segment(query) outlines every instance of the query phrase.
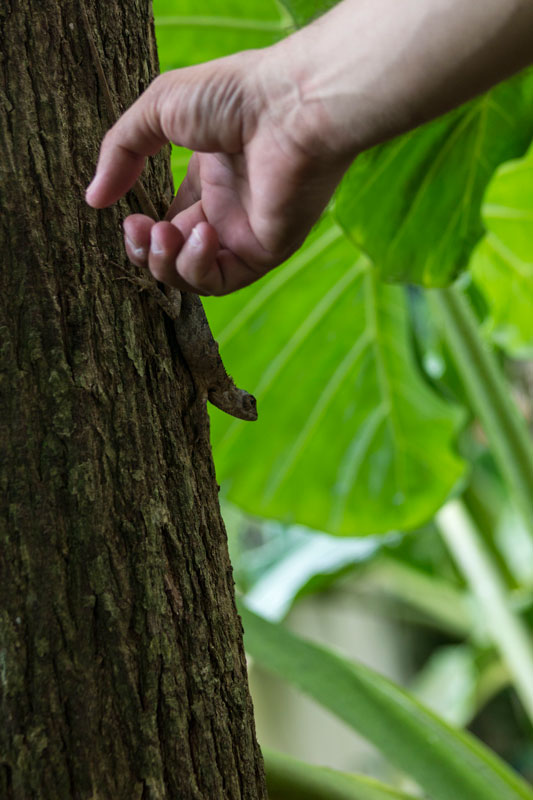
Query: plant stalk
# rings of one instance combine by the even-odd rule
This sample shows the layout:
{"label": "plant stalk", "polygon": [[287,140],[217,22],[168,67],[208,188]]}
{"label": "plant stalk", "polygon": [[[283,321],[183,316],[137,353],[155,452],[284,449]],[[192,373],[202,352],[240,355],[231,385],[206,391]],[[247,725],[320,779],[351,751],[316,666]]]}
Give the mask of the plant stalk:
{"label": "plant stalk", "polygon": [[533,724],[533,642],[526,626],[519,615],[513,611],[509,594],[480,534],[463,504],[458,501],[451,501],[439,511],[436,518],[439,529],[452,555],[465,578],[482,614],[483,623],[493,643],[499,652],[510,674],[517,692],[530,719]]}
{"label": "plant stalk", "polygon": [[519,412],[511,396],[510,388],[500,370],[495,357],[481,337],[476,319],[467,299],[458,289],[453,287],[427,292],[443,323],[443,333],[470,400],[472,408],[477,415],[484,429],[493,455],[512,498],[521,514],[529,534],[533,539],[533,445],[525,421]]}

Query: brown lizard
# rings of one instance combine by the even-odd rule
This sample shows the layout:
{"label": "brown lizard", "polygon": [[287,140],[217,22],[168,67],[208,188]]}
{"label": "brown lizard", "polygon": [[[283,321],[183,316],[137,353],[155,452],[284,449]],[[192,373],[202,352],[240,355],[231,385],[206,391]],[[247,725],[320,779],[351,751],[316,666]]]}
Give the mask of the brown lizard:
{"label": "brown lizard", "polygon": [[[257,419],[256,399],[252,395],[237,387],[226,371],[220,356],[217,342],[213,338],[200,298],[195,294],[182,292],[166,286],[161,290],[155,279],[137,277],[132,275],[128,279],[150,293],[167,315],[174,321],[177,341],[181,352],[190,370],[197,392],[202,399],[208,400],[219,409],[237,418],[253,421]],[[81,3],[80,10],[92,57],[108,112],[112,120],[116,120],[119,115],[111,93],[95,43],[85,8]],[[143,213],[155,220],[159,219],[157,212],[139,179],[132,189]]]}

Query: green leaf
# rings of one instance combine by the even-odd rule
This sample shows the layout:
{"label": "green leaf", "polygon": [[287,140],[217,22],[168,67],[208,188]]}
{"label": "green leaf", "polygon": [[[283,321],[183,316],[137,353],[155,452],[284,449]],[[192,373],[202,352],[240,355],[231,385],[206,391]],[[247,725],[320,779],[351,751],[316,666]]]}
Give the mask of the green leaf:
{"label": "green leaf", "polygon": [[285,8],[293,21],[296,27],[301,27],[322,14],[337,4],[338,0],[281,0],[281,3]]}
{"label": "green leaf", "polygon": [[490,313],[484,328],[492,340],[514,357],[529,358],[533,356],[533,147],[525,158],[505,164],[499,169],[488,190],[483,208],[483,219],[488,232],[472,257],[471,268],[475,282],[487,299]]}
{"label": "green leaf", "polygon": [[[389,604],[396,614],[405,615],[405,606],[414,612],[414,620],[419,624],[428,624],[433,628],[445,631],[457,637],[465,637],[471,635],[474,618],[467,594],[453,582],[439,575],[431,574],[399,558],[382,553],[365,572],[368,588],[378,592],[384,599],[389,598]],[[423,536],[427,537],[427,531]]]}
{"label": "green leaf", "polygon": [[245,632],[245,646],[250,655],[261,665],[306,693],[374,744],[395,765],[407,773],[435,800],[529,800],[533,800],[533,792],[509,767],[471,735],[452,728],[426,709],[407,693],[386,679],[360,664],[351,663],[324,648],[301,639],[278,625],[265,621],[240,605]]}
{"label": "green leaf", "polygon": [[490,650],[475,648],[470,644],[440,646],[430,657],[411,685],[410,690],[416,698],[448,722],[461,727],[468,726],[481,710],[497,695],[510,685],[510,678],[508,670],[494,652]]}
{"label": "green leaf", "polygon": [[318,591],[330,586],[339,576],[344,575],[349,568],[367,562],[372,559],[384,544],[396,538],[394,533],[391,537],[341,538],[326,535],[295,526],[285,528],[284,539],[291,543],[286,552],[269,566],[246,593],[246,602],[247,606],[269,620],[280,620],[285,616],[296,598],[313,590]]}
{"label": "green leaf", "polygon": [[287,21],[281,14],[277,3],[273,0],[153,0],[159,60],[162,71],[188,66],[228,55],[241,50],[265,47],[279,40],[287,30]]}
{"label": "green leaf", "polygon": [[412,796],[401,793],[372,779],[306,763],[281,753],[261,747],[265,763],[266,781],[270,800],[415,800]]}
{"label": "green leaf", "polygon": [[411,686],[411,692],[423,703],[448,722],[457,726],[467,725],[473,717],[476,710],[476,694],[479,677],[479,668],[477,662],[477,654],[474,648],[469,644],[443,646],[433,652]]}
{"label": "green leaf", "polygon": [[231,501],[250,513],[302,524],[338,535],[362,535],[411,528],[430,518],[446,499],[463,473],[463,464],[450,448],[462,414],[434,394],[420,377],[411,349],[403,289],[379,283],[368,260],[362,256],[327,217],[312,235],[303,249],[279,270],[237,294],[206,301],[206,310],[226,365],[240,383],[257,396],[260,420],[252,426],[213,412],[212,436],[218,475]]}
{"label": "green leaf", "polygon": [[375,148],[358,157],[342,182],[335,207],[338,220],[351,237],[374,260],[384,280],[418,283],[427,286],[446,286],[467,266],[472,250],[483,234],[480,210],[483,195],[494,170],[503,162],[524,153],[533,135],[533,73],[528,71],[502,84],[451,113],[393,141]]}
{"label": "green leaf", "polygon": [[[288,30],[289,22],[281,12],[276,0],[154,0],[153,4],[158,53],[161,72],[188,66],[225,56],[245,49],[262,48],[274,43],[284,36]],[[190,152],[184,148],[172,146],[171,164],[175,188],[180,185],[186,173]]]}

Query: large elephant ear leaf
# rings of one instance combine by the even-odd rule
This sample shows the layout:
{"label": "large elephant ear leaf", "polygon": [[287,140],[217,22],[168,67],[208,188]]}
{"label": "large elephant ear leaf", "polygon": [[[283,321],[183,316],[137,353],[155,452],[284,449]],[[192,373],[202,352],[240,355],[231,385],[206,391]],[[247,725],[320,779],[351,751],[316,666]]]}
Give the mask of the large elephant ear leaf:
{"label": "large elephant ear leaf", "polygon": [[214,412],[211,420],[217,475],[232,501],[250,513],[299,523],[339,535],[361,535],[414,527],[430,518],[450,494],[463,472],[463,464],[452,449],[461,415],[427,386],[417,368],[411,351],[404,289],[379,283],[370,261],[359,253],[330,219],[326,217],[299,253],[279,270],[237,294],[207,301],[206,310],[226,364],[241,384],[258,396],[259,422],[249,425]]}
{"label": "large elephant ear leaf", "polygon": [[474,253],[471,262],[471,270],[475,281],[487,300],[489,312],[485,329],[495,342],[515,358],[531,358],[533,354],[533,147],[525,158],[505,164],[499,169],[488,190],[483,209],[483,219],[488,232]]}
{"label": "large elephant ear leaf", "polygon": [[484,193],[494,171],[502,162],[523,154],[533,135],[533,72],[526,71],[449,114],[391,142],[372,149],[358,157],[343,180],[337,197],[336,210],[337,219],[348,234],[374,261],[382,278],[388,281],[417,283],[429,287],[446,286],[466,267],[472,250],[483,234],[480,209]]}
{"label": "large elephant ear leaf", "polygon": [[161,71],[188,66],[228,55],[238,51],[265,47],[277,41],[284,36],[288,29],[286,16],[274,0],[154,0],[153,5],[159,58]]}

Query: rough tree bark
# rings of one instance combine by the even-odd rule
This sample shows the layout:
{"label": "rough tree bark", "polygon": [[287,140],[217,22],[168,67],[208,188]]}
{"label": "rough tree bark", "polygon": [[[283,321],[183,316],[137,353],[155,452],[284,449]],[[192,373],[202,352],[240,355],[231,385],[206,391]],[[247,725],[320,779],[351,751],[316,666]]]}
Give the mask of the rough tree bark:
{"label": "rough tree bark", "polygon": [[[206,428],[206,411],[196,400],[193,382],[177,346],[173,325],[153,300],[122,279],[130,268],[123,254],[119,224],[128,204],[97,213],[82,201],[103,133],[110,123],[80,13],[80,2],[84,2],[110,86],[124,109],[156,73],[156,57],[149,0],[5,0],[0,6],[0,208],[0,361],[1,493],[0,561],[0,800],[92,800],[265,798],[262,767],[256,740],[231,572]],[[167,161],[158,157],[144,182],[155,202],[170,185]]]}

